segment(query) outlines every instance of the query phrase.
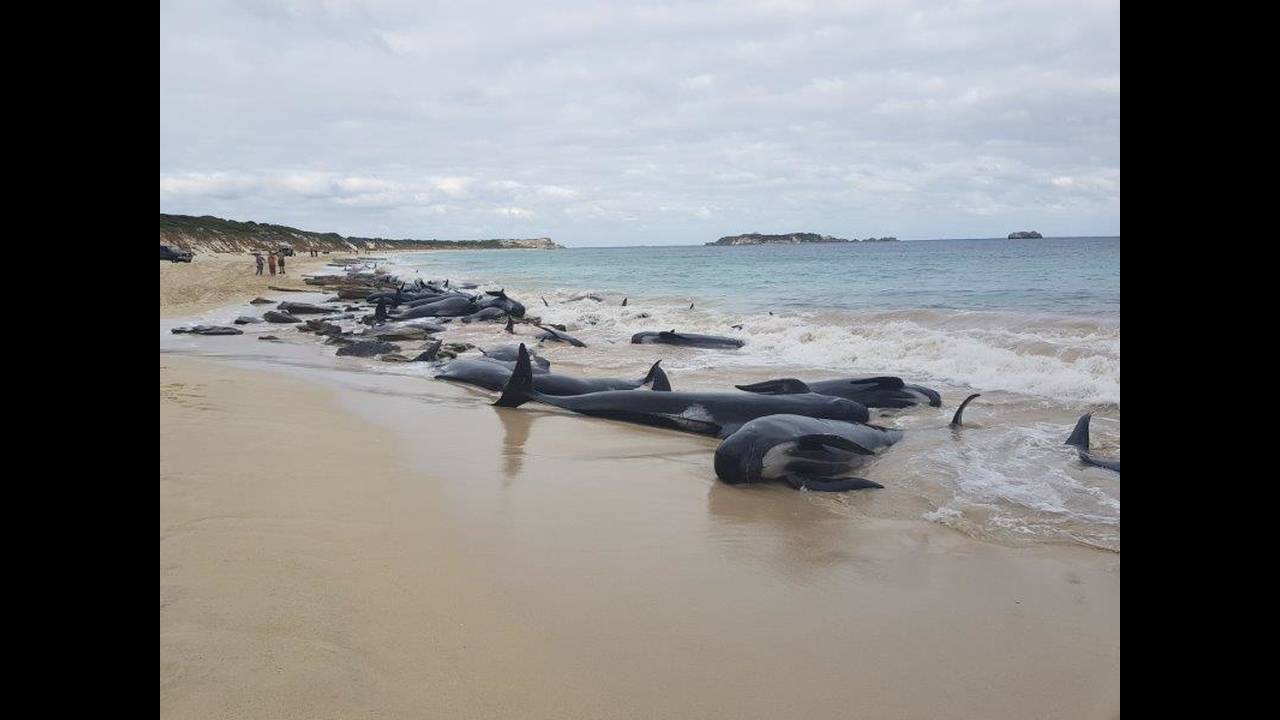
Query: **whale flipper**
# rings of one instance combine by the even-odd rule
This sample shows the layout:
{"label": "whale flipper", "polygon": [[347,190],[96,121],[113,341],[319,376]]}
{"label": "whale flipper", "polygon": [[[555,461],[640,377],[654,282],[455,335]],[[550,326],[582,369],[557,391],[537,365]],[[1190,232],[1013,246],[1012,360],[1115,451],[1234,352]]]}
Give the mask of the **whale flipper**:
{"label": "whale flipper", "polygon": [[1086,453],[1090,447],[1090,427],[1091,413],[1086,413],[1079,418],[1075,427],[1070,435],[1064,443],[1065,445],[1074,446]]}
{"label": "whale flipper", "polygon": [[893,376],[876,376],[878,377],[861,378],[850,381],[850,384],[862,386],[864,385],[871,386],[879,390],[899,390],[904,388],[905,384],[903,380],[899,377]]}
{"label": "whale flipper", "polygon": [[810,434],[801,436],[796,439],[797,447],[802,448],[810,447],[812,448],[828,446],[862,455],[871,455],[875,453],[846,438],[832,434]]}
{"label": "whale flipper", "polygon": [[866,479],[853,477],[829,480],[797,473],[788,473],[783,479],[796,490],[806,490],[822,492],[834,492],[863,489],[883,489],[883,485]]}
{"label": "whale flipper", "polygon": [[950,426],[953,427],[962,427],[962,416],[965,409],[972,400],[981,396],[980,394],[972,394],[965,399],[958,408],[951,421]]}
{"label": "whale flipper", "polygon": [[803,382],[794,378],[784,378],[746,385],[734,385],[740,390],[758,394],[775,395],[809,393],[813,391]]}
{"label": "whale flipper", "polygon": [[522,342],[519,346],[516,363],[512,373],[505,386],[499,399],[493,403],[496,407],[518,407],[532,399],[531,394],[533,388],[532,371],[530,360],[525,346]]}

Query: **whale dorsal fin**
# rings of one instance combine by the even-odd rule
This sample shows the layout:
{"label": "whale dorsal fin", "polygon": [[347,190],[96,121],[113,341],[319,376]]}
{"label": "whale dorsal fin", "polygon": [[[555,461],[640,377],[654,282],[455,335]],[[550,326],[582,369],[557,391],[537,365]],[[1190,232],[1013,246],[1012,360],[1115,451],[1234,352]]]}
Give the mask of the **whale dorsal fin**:
{"label": "whale dorsal fin", "polygon": [[1064,444],[1070,446],[1076,447],[1083,452],[1088,452],[1090,447],[1089,430],[1091,417],[1091,413],[1086,413],[1078,419],[1077,423],[1072,432]]}
{"label": "whale dorsal fin", "polygon": [[877,389],[886,390],[895,390],[902,389],[905,385],[904,381],[899,377],[893,376],[878,376],[874,377],[862,378],[849,381],[855,385],[864,385],[873,386]]}
{"label": "whale dorsal fin", "polygon": [[641,381],[641,385],[651,384],[652,391],[671,391],[671,386],[665,373],[660,367],[661,360],[657,360],[651,367],[646,375]]}
{"label": "whale dorsal fin", "polygon": [[796,394],[811,393],[812,391],[806,383],[794,378],[784,378],[746,385],[734,385],[741,390],[758,394],[776,395],[781,394]]}
{"label": "whale dorsal fin", "polygon": [[961,404],[954,415],[949,426],[958,428],[962,426],[962,418],[964,410],[972,400],[981,396],[980,394],[970,394]]}

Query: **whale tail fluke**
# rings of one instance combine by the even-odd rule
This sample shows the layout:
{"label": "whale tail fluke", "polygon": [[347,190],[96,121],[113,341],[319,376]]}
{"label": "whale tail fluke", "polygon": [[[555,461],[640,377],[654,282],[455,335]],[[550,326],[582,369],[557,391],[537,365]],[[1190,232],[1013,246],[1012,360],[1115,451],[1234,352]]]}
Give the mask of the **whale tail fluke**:
{"label": "whale tail fluke", "polygon": [[785,378],[744,385],[735,385],[735,388],[748,392],[767,395],[800,394],[813,392],[809,386],[800,380],[793,378]]}
{"label": "whale tail fluke", "polygon": [[1067,439],[1064,444],[1069,446],[1073,446],[1077,448],[1081,451],[1088,452],[1090,445],[1089,437],[1090,427],[1091,413],[1086,413],[1079,418],[1075,427],[1070,435]]}
{"label": "whale tail fluke", "polygon": [[522,342],[519,346],[515,367],[498,400],[494,402],[495,406],[516,408],[532,399],[531,394],[533,387],[532,371],[529,355],[525,346]]}
{"label": "whale tail fluke", "polygon": [[965,409],[971,401],[981,396],[980,394],[972,394],[965,399],[958,408],[951,421],[950,426],[954,428],[962,427],[962,417]]}

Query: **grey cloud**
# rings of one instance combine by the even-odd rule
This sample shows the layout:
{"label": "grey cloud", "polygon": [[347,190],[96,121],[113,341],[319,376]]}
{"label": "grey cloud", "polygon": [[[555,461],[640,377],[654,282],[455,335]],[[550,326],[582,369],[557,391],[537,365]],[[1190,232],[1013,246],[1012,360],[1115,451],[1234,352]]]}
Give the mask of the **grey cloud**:
{"label": "grey cloud", "polygon": [[733,232],[805,230],[862,236],[936,237],[989,236],[1032,226],[1048,234],[1119,232],[1119,14],[1116,2],[1055,1],[958,3],[897,2],[485,3],[480,11],[459,2],[428,7],[418,2],[239,2],[161,3],[161,210],[293,224],[318,230],[413,237],[548,235],[568,244],[695,243]]}

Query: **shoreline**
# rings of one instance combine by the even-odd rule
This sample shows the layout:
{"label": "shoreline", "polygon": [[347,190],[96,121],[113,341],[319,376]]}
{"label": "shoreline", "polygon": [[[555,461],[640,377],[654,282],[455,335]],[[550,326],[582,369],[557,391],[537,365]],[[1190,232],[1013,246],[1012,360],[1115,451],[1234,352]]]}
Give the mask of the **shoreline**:
{"label": "shoreline", "polygon": [[408,394],[404,378],[335,370],[304,381],[283,368],[165,353],[161,357],[162,703],[165,717],[201,717],[217,706],[231,714],[523,717],[777,717],[782,714],[942,717],[1114,717],[1119,707],[1119,556],[1105,551],[1049,545],[1018,549],[976,541],[933,523],[842,516],[803,494],[780,488],[729,488],[709,479],[696,458],[715,443],[704,438],[546,413],[499,410],[478,403],[460,387],[451,403]]}

